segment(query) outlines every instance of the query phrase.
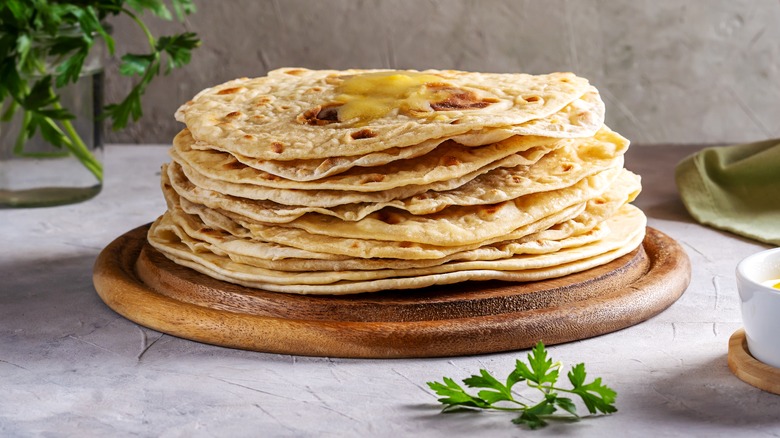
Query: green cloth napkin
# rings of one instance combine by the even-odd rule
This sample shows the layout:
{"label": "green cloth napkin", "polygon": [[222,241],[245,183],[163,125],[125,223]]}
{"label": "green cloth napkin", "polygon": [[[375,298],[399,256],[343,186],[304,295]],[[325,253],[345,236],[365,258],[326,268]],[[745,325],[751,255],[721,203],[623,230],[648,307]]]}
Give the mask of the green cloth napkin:
{"label": "green cloth napkin", "polygon": [[676,168],[676,183],[684,204],[691,215],[699,222],[763,242],[780,246],[780,139],[741,145],[707,148],[681,161]]}

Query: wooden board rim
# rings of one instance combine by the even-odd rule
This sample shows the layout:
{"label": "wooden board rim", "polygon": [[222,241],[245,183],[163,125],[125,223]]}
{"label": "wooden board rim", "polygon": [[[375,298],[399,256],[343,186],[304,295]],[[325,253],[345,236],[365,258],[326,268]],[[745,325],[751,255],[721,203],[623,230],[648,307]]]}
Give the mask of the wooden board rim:
{"label": "wooden board rim", "polygon": [[98,295],[113,310],[138,324],[179,337],[222,346],[275,353],[320,356],[380,358],[449,356],[488,353],[528,348],[540,340],[549,345],[577,340],[612,332],[641,322],[661,312],[678,299],[690,283],[690,262],[682,249],[675,241],[659,231],[649,228],[643,245],[651,260],[651,265],[646,275],[609,297],[575,302],[563,306],[473,317],[428,321],[315,321],[244,314],[187,303],[157,293],[141,281],[134,269],[140,250],[139,235],[145,237],[146,224],[117,238],[102,251],[95,264],[93,279]]}

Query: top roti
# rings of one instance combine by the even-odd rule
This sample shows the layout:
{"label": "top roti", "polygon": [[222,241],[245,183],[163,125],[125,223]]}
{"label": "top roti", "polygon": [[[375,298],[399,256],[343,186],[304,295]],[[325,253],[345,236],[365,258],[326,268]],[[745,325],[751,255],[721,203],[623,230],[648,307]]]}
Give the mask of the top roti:
{"label": "top roti", "polygon": [[[502,129],[510,130],[524,123],[556,114],[591,90],[588,81],[571,73],[555,73],[544,75],[476,73],[453,71],[329,70],[281,69],[270,72],[266,77],[237,79],[202,91],[177,111],[176,119],[185,123],[196,140],[212,144],[221,150],[259,159],[279,161],[363,155],[396,147],[412,146],[431,139],[445,138],[479,130]],[[601,125],[597,105],[594,111],[584,109],[563,117],[566,124],[592,126],[594,133]],[[552,136],[588,136],[588,130],[568,130],[544,123],[544,130]]]}

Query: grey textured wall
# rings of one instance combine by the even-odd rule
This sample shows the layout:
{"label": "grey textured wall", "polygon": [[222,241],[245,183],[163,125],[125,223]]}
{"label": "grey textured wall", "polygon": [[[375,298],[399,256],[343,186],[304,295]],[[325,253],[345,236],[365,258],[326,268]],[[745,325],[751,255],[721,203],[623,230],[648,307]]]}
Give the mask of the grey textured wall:
{"label": "grey textured wall", "polygon": [[[109,142],[144,142],[167,143],[180,128],[172,115],[177,106],[203,88],[240,76],[260,76],[270,69],[285,66],[316,68],[449,68],[475,71],[540,73],[569,70],[588,78],[600,89],[607,106],[607,123],[637,143],[687,143],[738,142],[780,136],[780,3],[776,0],[709,1],[649,0],[522,0],[195,0],[200,10],[183,24],[153,21],[152,29],[159,33],[187,29],[197,32],[204,41],[188,67],[152,84],[144,100],[145,118],[124,131],[108,133]],[[115,35],[123,40],[117,50],[143,51],[143,36],[126,20],[115,21]],[[109,67],[106,79],[108,101],[117,100],[131,84]]]}

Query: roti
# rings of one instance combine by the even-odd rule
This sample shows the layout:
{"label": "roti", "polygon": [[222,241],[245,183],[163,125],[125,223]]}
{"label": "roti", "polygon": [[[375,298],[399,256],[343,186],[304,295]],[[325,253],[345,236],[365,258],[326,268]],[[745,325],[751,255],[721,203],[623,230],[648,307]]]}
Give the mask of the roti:
{"label": "roti", "polygon": [[[485,173],[457,188],[443,191],[431,190],[403,199],[371,202],[371,197],[362,197],[358,194],[341,194],[341,198],[362,199],[362,202],[330,207],[321,207],[305,202],[301,205],[286,205],[268,200],[254,200],[223,194],[218,190],[199,187],[189,180],[179,165],[175,163],[165,168],[171,184],[178,194],[190,201],[241,215],[255,221],[266,223],[285,223],[311,212],[333,216],[345,220],[359,220],[371,213],[389,207],[404,210],[416,215],[432,214],[452,205],[480,205],[495,204],[529,194],[560,189],[569,186],[588,176],[610,168],[623,167],[622,157],[628,145],[628,141],[604,127],[594,138],[580,141],[570,141],[563,147],[546,154],[533,165],[524,164],[512,167],[501,167]],[[311,197],[323,196],[318,192]]]}
{"label": "roti", "polygon": [[193,252],[172,233],[159,226],[163,219],[158,219],[150,231],[151,241],[154,246],[176,262],[216,278],[247,286],[271,291],[304,294],[349,294],[415,288],[471,280],[535,281],[567,275],[611,261],[634,250],[644,238],[645,217],[641,211],[629,205],[607,222],[611,230],[608,237],[589,244],[542,255],[518,256],[500,260],[446,263],[432,267],[401,270],[388,269],[352,271],[326,271],[290,274],[251,266],[206,252]]}
{"label": "roti", "polygon": [[[205,151],[214,150],[231,153],[238,161],[248,166],[286,179],[298,181],[312,181],[343,172],[354,167],[371,167],[380,166],[398,160],[418,157],[431,151],[445,141],[450,141],[467,146],[480,146],[502,141],[514,135],[529,135],[571,138],[588,138],[594,135],[594,130],[600,128],[604,118],[604,106],[596,89],[591,87],[589,91],[557,113],[544,118],[530,121],[515,127],[509,127],[477,130],[444,138],[431,139],[418,144],[402,147],[394,147],[363,155],[343,156],[309,159],[299,159],[283,161],[255,158],[224,148],[217,144],[211,144],[201,141],[192,141],[190,145],[192,149]],[[583,121],[587,117],[590,123]]]}
{"label": "roti", "polygon": [[533,136],[513,136],[500,142],[478,147],[464,146],[449,140],[430,152],[421,156],[392,162],[382,166],[372,167],[357,167],[342,173],[312,181],[299,181],[289,180],[242,164],[231,154],[214,150],[207,151],[191,149],[192,138],[185,129],[174,140],[172,158],[180,164],[188,166],[212,180],[274,188],[308,190],[335,190],[365,192],[382,191],[410,185],[421,186],[462,177],[484,168],[494,162],[505,160],[508,166],[534,163],[548,152],[564,145],[564,140]]}
{"label": "roti", "polygon": [[558,239],[590,230],[616,212],[619,207],[635,198],[639,190],[639,179],[622,170],[622,178],[598,196],[562,209],[556,209],[546,216],[544,208],[540,208],[530,213],[535,220],[489,239],[469,244],[455,245],[451,242],[443,246],[407,241],[384,241],[373,239],[343,238],[312,234],[297,228],[266,226],[244,222],[239,218],[231,218],[223,212],[192,203],[180,198],[169,186],[163,188],[169,204],[169,211],[175,212],[180,210],[199,217],[205,228],[225,231],[238,239],[231,239],[230,248],[225,246],[226,251],[241,252],[240,247],[253,247],[246,255],[275,259],[284,258],[265,243],[289,247],[308,252],[310,257],[325,258],[323,254],[361,258],[438,259],[460,252],[499,242],[519,239],[534,233],[543,232],[545,239]]}
{"label": "roti", "polygon": [[[587,80],[570,73],[554,73],[545,75],[478,73],[456,71],[318,70],[288,68],[271,71],[266,77],[237,79],[202,91],[177,111],[177,120],[186,124],[195,139],[215,145],[222,150],[264,160],[292,160],[364,155],[393,148],[419,144],[432,139],[446,138],[474,131],[513,127],[557,113],[592,90]],[[589,127],[592,135],[603,123],[598,111],[582,111],[577,109],[566,119],[562,118],[556,123],[542,123],[532,129],[536,135],[569,136],[560,126],[562,122]],[[353,110],[362,103],[362,111]]]}

